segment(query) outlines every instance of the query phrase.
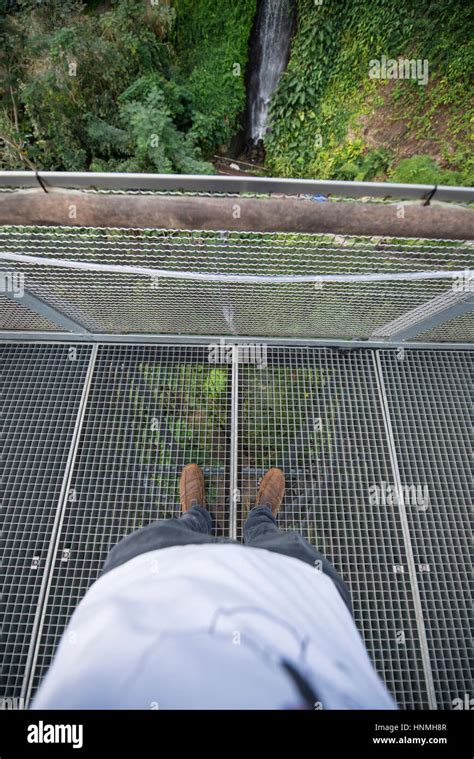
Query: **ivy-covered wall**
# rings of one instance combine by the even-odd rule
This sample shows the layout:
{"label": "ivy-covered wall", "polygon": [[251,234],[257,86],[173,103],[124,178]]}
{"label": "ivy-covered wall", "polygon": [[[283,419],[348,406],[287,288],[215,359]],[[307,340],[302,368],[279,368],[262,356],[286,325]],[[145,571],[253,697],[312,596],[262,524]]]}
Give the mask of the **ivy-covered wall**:
{"label": "ivy-covered wall", "polygon": [[215,150],[219,145],[226,146],[239,128],[239,118],[246,109],[245,73],[248,60],[249,40],[258,0],[175,0],[174,7],[176,12],[175,41],[176,52],[187,81],[187,86],[190,93],[193,110],[201,114],[195,121],[193,130],[200,144],[209,152]]}
{"label": "ivy-covered wall", "polygon": [[[270,172],[277,175],[366,180],[389,177],[395,181],[419,181],[470,184],[473,179],[473,162],[469,131],[473,113],[470,83],[474,62],[472,2],[458,0],[325,0],[319,5],[313,0],[297,0],[298,22],[288,67],[273,98],[271,110],[271,131],[267,139],[267,162]],[[404,58],[428,60],[429,80],[426,86],[409,79],[377,79],[369,77],[370,61],[384,56],[388,59]]]}

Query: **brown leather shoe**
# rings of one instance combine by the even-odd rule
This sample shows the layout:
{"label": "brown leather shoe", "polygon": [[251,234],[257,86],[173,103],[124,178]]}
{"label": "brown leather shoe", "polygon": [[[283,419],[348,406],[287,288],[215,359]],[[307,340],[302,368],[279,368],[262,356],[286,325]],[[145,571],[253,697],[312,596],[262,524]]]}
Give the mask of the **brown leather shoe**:
{"label": "brown leather shoe", "polygon": [[262,505],[266,505],[270,507],[274,516],[277,515],[281,507],[285,491],[285,480],[284,473],[279,468],[270,468],[265,474],[261,481],[258,492],[256,503],[257,506]]}
{"label": "brown leather shoe", "polygon": [[193,505],[198,505],[205,508],[205,491],[204,476],[200,467],[196,464],[188,464],[183,468],[180,479],[180,500],[183,514]]}

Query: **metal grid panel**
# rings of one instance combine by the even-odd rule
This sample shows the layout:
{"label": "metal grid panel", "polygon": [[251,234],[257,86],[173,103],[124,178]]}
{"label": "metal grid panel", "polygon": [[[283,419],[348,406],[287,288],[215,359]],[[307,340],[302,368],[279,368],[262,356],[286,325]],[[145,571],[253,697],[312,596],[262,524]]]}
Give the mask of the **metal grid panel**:
{"label": "metal grid panel", "polygon": [[[239,488],[242,496],[238,528],[255,497],[258,480],[268,466],[281,465],[287,475],[287,495],[279,526],[299,530],[330,558],[351,587],[357,622],[375,665],[403,708],[427,707],[428,701],[398,505],[389,496],[394,480],[370,350],[342,352],[323,349],[268,347],[264,363],[237,366]],[[105,346],[100,349],[55,560],[35,672],[35,686],[46,671],[57,642],[75,606],[97,576],[108,549],[124,535],[157,518],[178,513],[177,479],[182,465],[194,459],[205,467],[211,508],[219,506],[220,534],[229,533],[231,367],[209,364],[208,348],[195,346]],[[429,486],[430,509],[407,509],[440,706],[452,707],[452,700],[469,692],[467,649],[467,514],[459,507],[468,505],[468,354],[460,352],[383,352],[384,377],[404,484]],[[6,441],[11,463],[6,491],[11,503],[7,518],[7,643],[4,661],[5,693],[19,696],[42,579],[32,566],[35,555],[43,566],[53,530],[57,502],[91,348],[79,345],[75,363],[70,360],[68,346],[12,345],[2,348],[8,415]]]}
{"label": "metal grid panel", "polygon": [[[4,227],[0,234],[1,254],[19,256],[31,255],[50,263],[46,266],[24,260],[8,261],[9,268],[24,273],[27,289],[93,331],[110,332],[260,335],[282,337],[369,338],[376,328],[433,299],[450,288],[449,271],[464,271],[473,266],[473,245],[469,242],[430,240],[403,240],[310,234],[71,228]],[[374,282],[299,282],[294,278],[340,275],[395,275],[445,271],[448,279]],[[128,272],[72,270],[52,264],[59,259],[70,265],[132,266],[169,272],[170,277],[155,277]],[[218,281],[179,278],[176,273],[228,277]],[[243,276],[273,278],[266,282],[230,281]],[[293,281],[281,281],[281,277],[288,277]]]}
{"label": "metal grid panel", "polygon": [[397,505],[375,502],[376,486],[394,483],[371,351],[352,351],[345,354],[338,351],[284,347],[267,349],[267,366],[239,366],[239,409],[240,431],[239,452],[241,503],[238,526],[240,531],[249,508],[254,505],[258,482],[267,468],[279,465],[285,472],[287,487],[283,510],[278,519],[280,528],[299,530],[331,560],[351,588],[356,621],[375,665],[400,705],[406,708],[427,708],[428,702],[405,546]]}
{"label": "metal grid panel", "polygon": [[43,317],[35,313],[21,304],[19,300],[14,301],[0,294],[0,330],[34,330],[57,331],[58,325]]}
{"label": "metal grid panel", "polygon": [[2,643],[0,685],[0,696],[20,697],[33,627],[62,484],[91,351],[90,347],[77,345],[70,351],[67,346],[23,345],[0,345],[1,376],[3,404],[2,422],[3,478],[1,552],[2,610]]}
{"label": "metal grid panel", "polygon": [[35,682],[36,686],[48,667],[56,645],[73,610],[88,588],[96,579],[110,548],[127,534],[157,519],[175,516],[180,512],[178,484],[182,467],[191,461],[200,464],[206,473],[208,507],[215,514],[218,524],[216,534],[228,534],[228,471],[230,386],[228,366],[209,364],[207,347],[103,347],[99,349],[71,485],[71,498],[66,507],[38,653]]}
{"label": "metal grid panel", "polygon": [[382,350],[381,357],[385,385],[400,469],[425,622],[438,704],[440,708],[453,708],[455,698],[463,699],[471,690],[469,651],[470,631],[469,619],[471,562],[469,552],[470,535],[469,510],[472,502],[470,490],[472,479],[472,442],[470,438],[470,426],[472,354],[457,352],[444,353],[431,351],[394,353]]}

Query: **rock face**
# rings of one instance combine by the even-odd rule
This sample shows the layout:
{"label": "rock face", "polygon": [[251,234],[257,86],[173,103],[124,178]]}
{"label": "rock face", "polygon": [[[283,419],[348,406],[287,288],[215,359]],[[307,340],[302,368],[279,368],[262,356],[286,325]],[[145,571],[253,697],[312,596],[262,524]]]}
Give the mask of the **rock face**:
{"label": "rock face", "polygon": [[248,130],[249,134],[256,142],[264,137],[267,129],[268,111],[271,96],[288,62],[290,43],[293,28],[294,14],[294,5],[293,0],[261,0],[257,14],[250,64],[251,70],[249,81],[249,105],[248,109],[249,119]]}

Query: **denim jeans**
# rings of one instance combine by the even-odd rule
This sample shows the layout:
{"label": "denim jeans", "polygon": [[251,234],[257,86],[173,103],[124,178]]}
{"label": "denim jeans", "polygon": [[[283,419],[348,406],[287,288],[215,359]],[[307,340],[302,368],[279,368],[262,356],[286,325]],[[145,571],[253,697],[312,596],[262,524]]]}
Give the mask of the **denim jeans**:
{"label": "denim jeans", "polygon": [[[228,543],[238,543],[231,538],[217,537],[210,534],[212,527],[212,516],[207,510],[197,505],[192,505],[188,511],[179,517],[155,522],[128,535],[113,547],[104,564],[102,575],[140,554],[158,549],[181,545]],[[349,591],[345,583],[331,564],[321,553],[296,531],[286,531],[279,528],[269,506],[261,505],[251,510],[244,526],[244,545],[268,550],[301,560],[322,571],[332,579],[352,615],[352,608]]]}

